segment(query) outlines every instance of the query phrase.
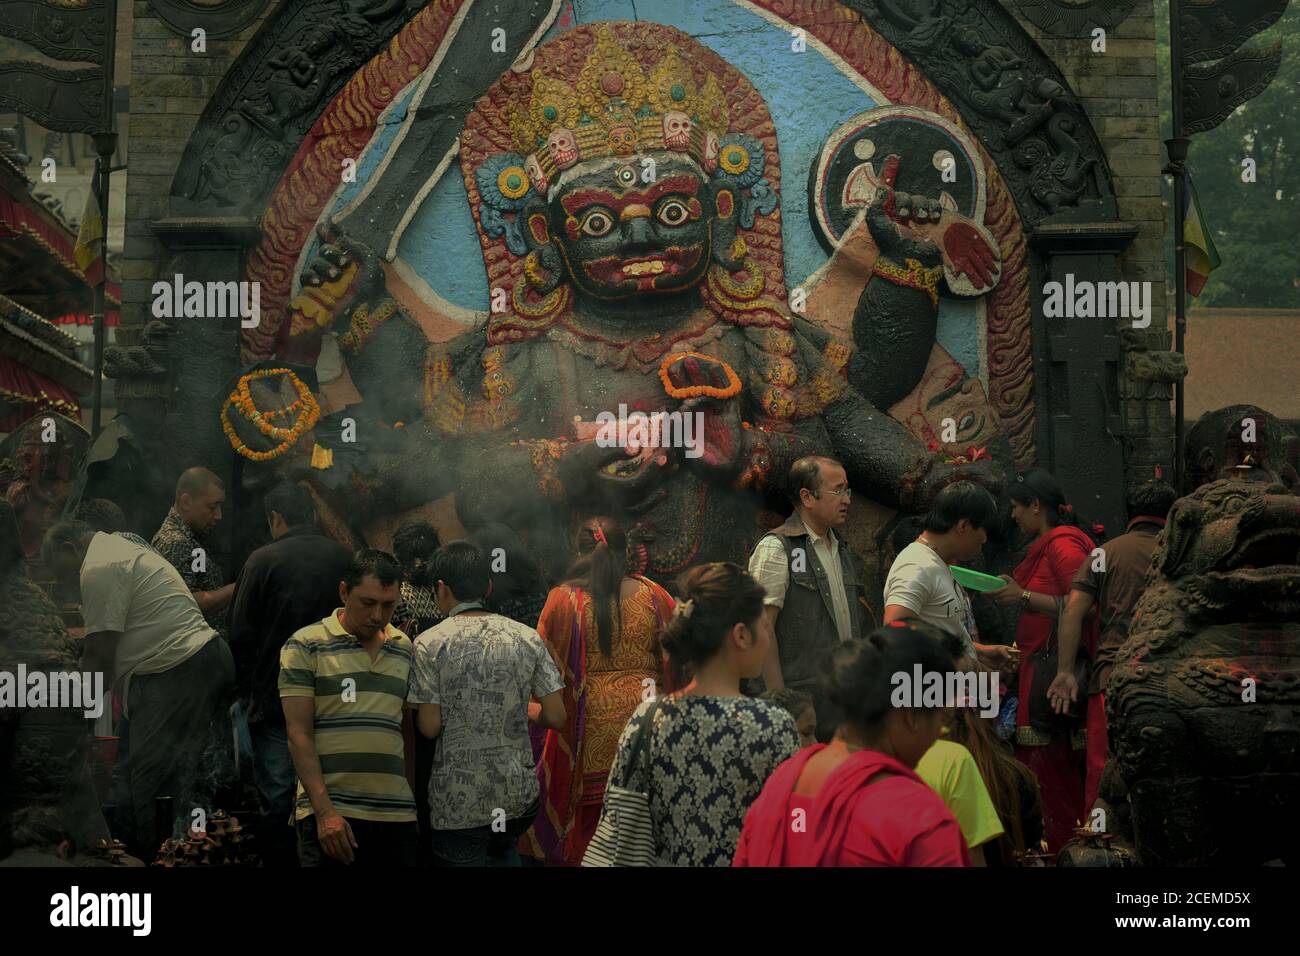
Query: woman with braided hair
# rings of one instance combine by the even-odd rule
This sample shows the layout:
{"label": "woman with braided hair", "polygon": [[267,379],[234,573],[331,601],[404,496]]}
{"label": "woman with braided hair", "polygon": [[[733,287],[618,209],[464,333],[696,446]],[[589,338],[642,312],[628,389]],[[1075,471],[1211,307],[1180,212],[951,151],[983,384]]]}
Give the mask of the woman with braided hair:
{"label": "woman with braided hair", "polygon": [[[772,770],[799,749],[799,739],[793,718],[781,707],[741,695],[740,680],[759,676],[772,640],[772,625],[763,612],[764,589],[739,565],[721,562],[696,566],[679,579],[680,602],[661,639],[675,672],[691,676],[686,690],[640,704],[622,733],[609,784],[649,794],[651,824],[658,857],[665,864],[681,866],[726,866],[731,862],[744,817]],[[652,721],[638,764],[631,766],[632,743],[645,720]]]}
{"label": "woman with braided hair", "polygon": [[[1036,653],[1050,647],[1055,640],[1056,623],[1075,574],[1097,544],[1073,509],[1056,479],[1044,469],[1031,469],[1019,475],[1010,487],[1012,517],[1030,543],[1026,555],[1001,589],[990,593],[992,598],[1004,606],[1019,605],[1021,609],[1016,632],[1016,644],[1020,652],[1017,687],[1019,699],[1016,721],[1016,757],[1037,776],[1042,793],[1048,850],[1054,853],[1072,837],[1074,828],[1084,816],[1085,752],[1086,738],[1082,727],[1073,732],[1054,732],[1032,725],[1030,710]],[[1095,644],[1096,625],[1095,618],[1085,627],[1084,644],[1090,657]],[[1093,533],[1101,534],[1100,526],[1092,526]]]}
{"label": "woman with braided hair", "polygon": [[606,516],[586,519],[578,539],[579,558],[571,567],[567,581],[551,590],[537,626],[565,678],[566,726],[546,733],[539,766],[545,789],[544,810],[522,844],[522,851],[554,865],[579,865],[599,818],[619,736],[636,706],[666,684],[659,638],[675,604],[663,587],[629,568],[627,537],[619,524]]}

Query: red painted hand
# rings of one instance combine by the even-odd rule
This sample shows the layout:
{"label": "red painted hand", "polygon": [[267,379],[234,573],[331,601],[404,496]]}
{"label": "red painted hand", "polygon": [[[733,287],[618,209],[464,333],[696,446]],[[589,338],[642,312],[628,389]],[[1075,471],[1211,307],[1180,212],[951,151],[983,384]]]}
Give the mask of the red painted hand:
{"label": "red painted hand", "polygon": [[991,285],[995,275],[997,257],[978,230],[967,222],[957,221],[948,226],[943,235],[943,243],[948,259],[956,271],[969,277],[977,288],[982,289]]}

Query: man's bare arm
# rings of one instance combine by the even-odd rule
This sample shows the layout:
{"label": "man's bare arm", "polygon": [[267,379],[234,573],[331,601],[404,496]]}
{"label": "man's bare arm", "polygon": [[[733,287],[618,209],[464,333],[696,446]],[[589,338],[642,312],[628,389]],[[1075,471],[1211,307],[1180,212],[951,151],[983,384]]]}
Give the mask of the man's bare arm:
{"label": "man's bare arm", "polygon": [[1072,589],[1058,623],[1058,664],[1057,673],[1047,691],[1047,695],[1056,713],[1066,714],[1081,692],[1086,693],[1087,688],[1079,688],[1074,672],[1079,647],[1081,643],[1083,623],[1095,604],[1093,596],[1084,591]]}
{"label": "man's bare arm", "polygon": [[231,602],[233,598],[235,585],[231,583],[213,591],[191,591],[201,610],[205,615],[225,609]]}
{"label": "man's bare arm", "polygon": [[282,697],[282,704],[286,719],[288,743],[295,770],[313,809],[316,821],[317,838],[322,849],[327,855],[346,864],[351,864],[355,858],[354,851],[358,845],[349,823],[334,807],[324,784],[319,758],[314,741],[315,697]]}
{"label": "man's bare arm", "polygon": [[441,704],[419,703],[417,713],[417,727],[423,736],[430,739],[435,738],[440,735],[442,729]]}
{"label": "man's bare arm", "polygon": [[563,701],[563,689],[553,692],[541,698],[538,717],[536,721],[539,726],[549,729],[559,730],[564,727],[566,720],[566,712]]}
{"label": "man's bare arm", "polygon": [[1072,589],[1066,603],[1058,628],[1058,673],[1066,674],[1074,672],[1078,649],[1081,642],[1083,622],[1095,603],[1091,595],[1083,591]]}
{"label": "man's bare arm", "polygon": [[884,624],[890,624],[896,621],[912,619],[916,619],[918,614],[904,605],[894,604],[888,604],[884,610]]}
{"label": "man's bare arm", "polygon": [[315,697],[284,697],[281,702],[286,720],[288,743],[295,771],[318,819],[336,812],[325,786],[314,739]]}

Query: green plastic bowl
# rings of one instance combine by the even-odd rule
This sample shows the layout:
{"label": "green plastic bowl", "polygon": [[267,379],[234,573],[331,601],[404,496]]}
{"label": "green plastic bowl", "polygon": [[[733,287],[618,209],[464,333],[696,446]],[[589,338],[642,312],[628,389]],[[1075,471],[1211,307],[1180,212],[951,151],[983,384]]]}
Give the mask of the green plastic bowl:
{"label": "green plastic bowl", "polygon": [[950,570],[958,583],[973,590],[985,593],[998,590],[1005,586],[1007,582],[1001,578],[958,566],[949,565]]}

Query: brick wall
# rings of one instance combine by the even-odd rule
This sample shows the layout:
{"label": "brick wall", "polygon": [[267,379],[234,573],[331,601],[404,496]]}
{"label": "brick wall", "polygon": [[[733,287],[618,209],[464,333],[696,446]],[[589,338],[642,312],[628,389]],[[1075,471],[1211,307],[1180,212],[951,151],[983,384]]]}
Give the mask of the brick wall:
{"label": "brick wall", "polygon": [[123,326],[135,330],[151,317],[151,287],[169,265],[168,252],[151,230],[152,221],[168,216],[168,197],[175,172],[199,117],[224,76],[266,17],[272,14],[279,4],[269,4],[261,17],[236,36],[221,40],[207,38],[205,53],[191,52],[191,38],[178,36],[153,14],[146,0],[135,0],[131,65],[131,112],[125,132],[132,145],[129,170],[126,175],[126,227],[120,273],[123,290]]}

